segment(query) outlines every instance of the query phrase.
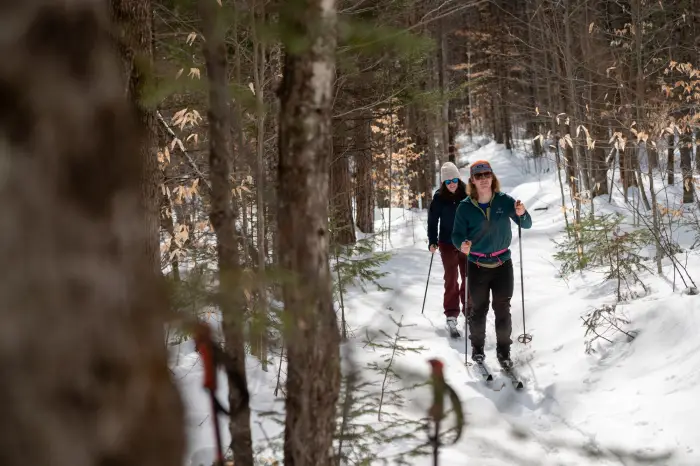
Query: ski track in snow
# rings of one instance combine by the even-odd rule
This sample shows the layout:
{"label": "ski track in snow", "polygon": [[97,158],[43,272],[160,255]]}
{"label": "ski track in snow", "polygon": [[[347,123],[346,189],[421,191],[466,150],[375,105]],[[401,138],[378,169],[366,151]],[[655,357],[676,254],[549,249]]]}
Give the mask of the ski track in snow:
{"label": "ski track in snow", "polygon": [[[368,355],[361,342],[366,328],[394,333],[396,328],[388,315],[408,326],[401,333],[427,348],[422,353],[405,355],[397,362],[427,377],[429,357],[437,357],[445,363],[447,380],[457,391],[463,402],[467,423],[462,439],[455,445],[441,448],[441,466],[475,464],[486,466],[539,465],[625,465],[644,464],[627,458],[600,459],[580,453],[581,447],[599,448],[608,454],[618,448],[642,454],[673,450],[673,458],[650,463],[667,466],[700,465],[700,438],[695,421],[700,413],[700,404],[696,403],[700,378],[700,297],[671,291],[672,269],[667,261],[664,265],[665,278],[642,275],[651,292],[647,296],[619,305],[640,335],[630,344],[617,337],[614,344],[599,345],[596,355],[584,353],[584,330],[581,317],[598,305],[615,302],[614,286],[602,283],[602,273],[575,275],[567,281],[559,278],[553,239],[562,238],[564,225],[559,187],[554,171],[534,173],[533,167],[493,142],[461,157],[462,164],[481,159],[489,159],[505,192],[525,203],[533,218],[533,228],[523,231],[523,257],[527,332],[534,338],[527,346],[516,341],[523,331],[518,228],[513,224],[512,256],[516,283],[512,300],[513,332],[512,354],[526,387],[516,392],[505,377],[500,375],[496,360],[493,311],[488,311],[486,361],[494,377],[491,387],[503,387],[499,392],[483,383],[476,367],[465,367],[464,317],[458,318],[462,339],[448,339],[442,307],[443,271],[438,252],[434,257],[424,315],[421,311],[430,259],[427,249],[426,213],[392,208],[391,258],[381,269],[390,273],[380,281],[393,290],[381,292],[369,286],[366,293],[354,290],[345,297],[346,315],[356,338],[351,344],[360,361]],[[180,345],[178,358],[173,364],[187,406],[190,464],[196,465],[212,459],[213,436],[206,395],[201,389],[201,368],[189,342]],[[252,398],[254,438],[259,441],[279,429],[260,417],[258,411],[282,408],[283,404],[273,396],[278,360],[264,373],[255,359],[248,358],[248,375]],[[692,256],[688,263],[689,272],[700,271],[700,260]],[[416,393],[411,403],[426,408],[427,400]],[[595,205],[598,212],[608,207],[607,196]],[[414,465],[432,464],[431,458],[416,458]],[[225,399],[225,378],[221,375],[220,399]],[[229,434],[222,421],[226,443]],[[377,214],[377,227],[381,227],[381,216]]]}

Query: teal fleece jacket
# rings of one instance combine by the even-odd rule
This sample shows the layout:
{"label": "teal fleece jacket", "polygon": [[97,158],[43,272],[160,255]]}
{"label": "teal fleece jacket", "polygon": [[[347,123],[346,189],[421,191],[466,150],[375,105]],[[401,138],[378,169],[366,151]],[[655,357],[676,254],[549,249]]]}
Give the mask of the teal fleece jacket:
{"label": "teal fleece jacket", "polygon": [[489,254],[500,250],[507,249],[507,251],[495,257],[487,258],[475,256],[470,252],[469,261],[487,265],[507,261],[511,256],[510,246],[512,238],[510,219],[516,224],[520,223],[523,229],[529,229],[532,225],[532,218],[527,210],[520,218],[515,212],[515,198],[498,191],[492,198],[486,211],[482,210],[477,201],[468,196],[457,207],[451,239],[456,248],[460,250],[462,242],[468,240],[472,241],[471,251],[484,254]]}

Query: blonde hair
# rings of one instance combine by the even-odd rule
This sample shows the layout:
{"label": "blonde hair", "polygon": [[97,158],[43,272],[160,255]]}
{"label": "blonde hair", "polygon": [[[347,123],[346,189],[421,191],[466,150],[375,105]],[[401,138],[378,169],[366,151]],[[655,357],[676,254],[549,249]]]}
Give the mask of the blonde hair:
{"label": "blonde hair", "polygon": [[[493,193],[500,192],[500,183],[495,173],[491,172],[491,176],[492,180],[491,187]],[[467,194],[470,196],[477,194],[477,189],[475,185],[472,180],[472,178],[470,175],[467,185]]]}

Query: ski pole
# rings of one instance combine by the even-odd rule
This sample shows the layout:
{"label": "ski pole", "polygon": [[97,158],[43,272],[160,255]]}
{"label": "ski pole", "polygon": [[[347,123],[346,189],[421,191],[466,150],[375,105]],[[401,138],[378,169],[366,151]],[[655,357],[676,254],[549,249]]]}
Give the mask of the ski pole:
{"label": "ski pole", "polygon": [[421,313],[423,314],[426,300],[428,287],[432,265],[434,256],[435,252],[431,253],[431,257],[428,275],[424,296],[423,306],[422,309]]}
{"label": "ski pole", "polygon": [[469,366],[468,356],[469,336],[469,323],[471,315],[471,311],[468,306],[469,300],[469,285],[468,262],[468,255],[465,255],[465,320],[465,365]]}
{"label": "ski pole", "polygon": [[518,341],[525,344],[531,342],[532,338],[532,335],[526,333],[525,318],[524,284],[523,271],[522,246],[521,221],[522,217],[519,217],[518,227],[519,247],[520,263],[521,285],[522,308],[523,326],[523,333],[518,337]]}

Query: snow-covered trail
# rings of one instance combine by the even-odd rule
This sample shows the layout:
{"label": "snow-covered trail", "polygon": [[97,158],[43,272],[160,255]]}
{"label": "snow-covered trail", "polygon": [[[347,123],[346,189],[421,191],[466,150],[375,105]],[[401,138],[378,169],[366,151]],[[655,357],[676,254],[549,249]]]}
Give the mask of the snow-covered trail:
{"label": "snow-covered trail", "polygon": [[[519,371],[526,380],[526,387],[517,393],[497,371],[493,312],[488,312],[486,358],[494,376],[493,387],[506,386],[497,392],[480,381],[476,367],[465,367],[465,339],[452,340],[447,337],[442,310],[442,267],[438,253],[434,258],[424,315],[421,310],[430,260],[424,213],[397,214],[392,231],[393,257],[383,268],[390,274],[382,281],[393,290],[354,295],[346,301],[347,308],[352,310],[350,320],[353,327],[383,328],[390,334],[393,328],[388,314],[407,325],[406,335],[419,341],[426,349],[420,356],[411,356],[417,368],[431,357],[438,357],[445,363],[448,380],[460,395],[467,413],[467,430],[458,445],[443,448],[442,465],[560,465],[637,464],[631,458],[601,459],[582,453],[600,448],[611,456],[616,448],[628,449],[632,453],[658,453],[674,448],[678,456],[652,464],[679,465],[700,464],[700,456],[692,450],[700,443],[700,435],[693,434],[690,425],[665,413],[683,413],[683,407],[675,405],[666,410],[654,405],[663,399],[646,397],[650,390],[628,379],[635,374],[655,389],[656,396],[670,396],[659,374],[649,373],[645,365],[660,358],[650,354],[653,336],[643,332],[634,344],[594,359],[584,353],[584,330],[580,319],[586,310],[609,301],[610,286],[599,286],[599,277],[585,277],[577,283],[561,280],[552,256],[554,245],[551,240],[561,235],[564,221],[559,205],[560,194],[554,173],[525,176],[521,162],[493,143],[469,155],[468,161],[485,158],[490,161],[505,191],[524,202],[533,216],[533,229],[523,231],[523,264],[527,332],[534,338],[527,346],[515,340],[523,331],[519,250],[517,227],[513,226],[512,252],[515,270],[515,292],[512,300],[513,330],[513,358],[524,362]],[[674,394],[679,403],[693,404],[692,390]],[[651,296],[634,302],[637,306],[652,305],[658,297]],[[666,369],[665,380],[678,376],[681,370]],[[689,313],[699,305],[684,298]],[[399,216],[413,215],[412,222],[400,223]],[[414,464],[431,464],[429,459],[420,459]],[[629,357],[633,351],[647,353]],[[683,301],[682,295],[670,298]],[[696,371],[700,359],[695,357]]]}
{"label": "snow-covered trail", "polygon": [[[392,209],[390,249],[394,256],[380,268],[389,274],[379,281],[392,289],[387,291],[350,289],[344,298],[345,312],[352,335],[353,357],[360,365],[383,357],[363,344],[365,332],[383,330],[390,336],[397,330],[392,318],[403,323],[402,334],[425,348],[421,352],[402,355],[396,363],[426,378],[429,358],[437,357],[445,363],[448,382],[458,391],[466,411],[467,428],[458,444],[441,449],[441,466],[473,464],[483,466],[575,466],[652,464],[666,466],[700,466],[700,435],[696,426],[700,413],[699,393],[700,371],[700,297],[671,291],[672,269],[666,262],[665,277],[642,275],[650,293],[617,308],[628,317],[639,334],[631,344],[608,334],[616,343],[601,345],[595,355],[586,355],[581,317],[593,308],[615,301],[613,284],[603,282],[603,275],[589,271],[566,280],[559,279],[553,240],[563,237],[564,221],[560,206],[560,191],[555,172],[528,168],[523,159],[492,143],[462,157],[463,163],[485,158],[491,162],[504,190],[525,203],[533,217],[533,227],[522,232],[526,325],[534,340],[526,346],[516,342],[523,330],[518,232],[513,224],[514,295],[512,299],[514,358],[525,362],[519,370],[527,385],[518,393],[497,373],[493,312],[488,314],[486,354],[494,376],[493,387],[506,386],[498,392],[484,385],[474,367],[465,366],[465,339],[449,340],[442,311],[443,270],[438,252],[434,256],[424,315],[421,311],[430,261],[425,212]],[[212,463],[214,446],[208,400],[201,387],[201,364],[189,341],[173,349],[173,368],[186,403],[189,458],[192,466]],[[274,396],[277,359],[266,373],[254,357],[247,358],[254,442],[261,444],[281,431],[278,425],[260,415],[266,411],[283,412],[283,399]],[[424,391],[403,393],[411,400],[402,415],[419,417],[428,404]],[[622,453],[659,454],[671,450],[674,458],[643,463]],[[375,446],[379,456],[385,458],[406,446],[383,443]],[[611,207],[606,199],[596,200],[596,212],[612,210],[622,202],[616,193]],[[687,268],[700,284],[700,259],[691,254]],[[226,384],[223,372],[220,377],[220,399],[226,399]],[[386,225],[387,210],[377,217],[377,231]],[[412,459],[415,465],[432,464],[429,458]],[[223,442],[228,443],[229,435],[222,418]],[[606,458],[583,453],[601,450]],[[279,457],[279,445],[273,448]]]}
{"label": "snow-covered trail", "polygon": [[[422,235],[419,242],[394,249],[394,256],[385,267],[393,279],[384,281],[394,290],[377,294],[377,298],[382,295],[386,305],[376,308],[373,294],[356,296],[348,305],[375,309],[374,313],[366,315],[367,322],[352,322],[358,325],[376,326],[385,318],[386,308],[392,306],[394,315],[401,316],[408,327],[407,336],[418,340],[426,349],[420,358],[438,357],[445,363],[448,380],[461,396],[467,411],[468,428],[462,441],[454,447],[446,448],[441,456],[445,464],[462,464],[477,459],[484,465],[527,464],[561,464],[561,454],[551,463],[546,463],[547,449],[534,442],[513,442],[511,426],[517,426],[540,435],[547,434],[565,435],[583,442],[587,440],[584,435],[567,426],[558,411],[555,383],[550,380],[557,375],[556,362],[536,358],[541,347],[566,344],[556,336],[567,335],[556,329],[568,324],[565,313],[550,315],[543,309],[551,305],[553,295],[561,296],[567,292],[565,283],[553,280],[556,270],[539,246],[534,244],[533,237],[545,239],[559,230],[558,222],[554,221],[550,212],[558,210],[533,211],[538,207],[556,203],[556,197],[550,200],[547,195],[547,180],[528,182],[517,165],[508,162],[507,157],[494,157],[493,148],[491,144],[471,156],[471,161],[488,157],[505,191],[524,202],[533,215],[533,229],[523,231],[523,251],[527,331],[535,337],[527,347],[515,341],[512,355],[519,359],[533,359],[520,368],[521,374],[527,378],[525,390],[515,393],[505,378],[499,376],[495,359],[495,336],[492,311],[488,317],[486,350],[487,360],[494,376],[492,387],[507,386],[496,392],[481,381],[475,367],[465,367],[465,339],[452,340],[447,337],[442,310],[442,267],[438,253],[434,258],[424,315],[420,313],[430,257],[425,237],[424,214],[419,225]],[[512,302],[513,324],[513,340],[523,331],[517,228],[514,228],[513,254],[516,278],[516,289]],[[412,236],[397,230],[392,235],[401,235],[404,242]],[[465,322],[460,315],[460,327]],[[469,175],[463,170],[464,180]],[[568,459],[566,464],[577,464]]]}

